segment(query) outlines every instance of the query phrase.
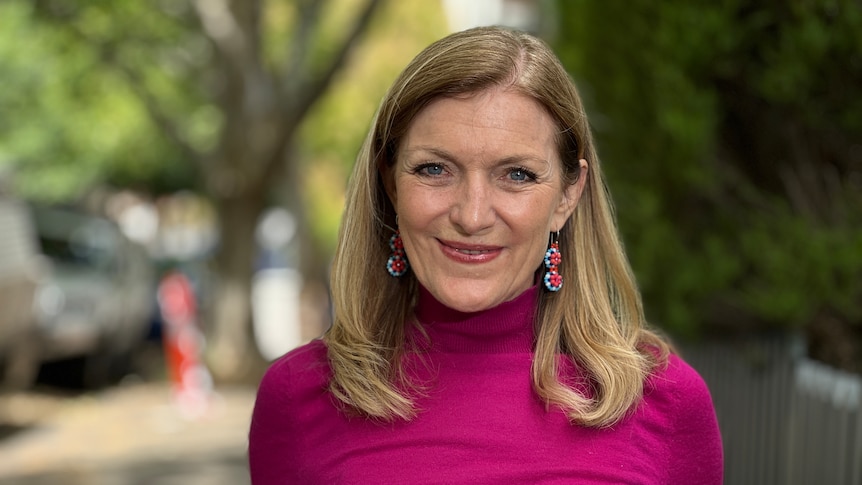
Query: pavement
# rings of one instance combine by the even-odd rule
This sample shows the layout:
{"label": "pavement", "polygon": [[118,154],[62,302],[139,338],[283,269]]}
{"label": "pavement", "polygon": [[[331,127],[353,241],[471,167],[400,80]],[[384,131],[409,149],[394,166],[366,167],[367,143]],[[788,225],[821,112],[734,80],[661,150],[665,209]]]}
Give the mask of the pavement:
{"label": "pavement", "polygon": [[248,427],[254,400],[254,389],[241,387],[216,389],[206,401],[206,407],[194,415],[175,403],[168,383],[132,381],[103,391],[78,394],[47,392],[8,393],[0,395],[0,485],[115,485],[172,484],[243,485],[249,483],[246,459]]}

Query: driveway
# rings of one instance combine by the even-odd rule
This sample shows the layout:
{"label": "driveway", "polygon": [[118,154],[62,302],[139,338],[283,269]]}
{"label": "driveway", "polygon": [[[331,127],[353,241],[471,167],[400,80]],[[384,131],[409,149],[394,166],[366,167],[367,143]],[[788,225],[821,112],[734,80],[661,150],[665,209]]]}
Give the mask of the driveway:
{"label": "driveway", "polygon": [[190,417],[174,404],[167,383],[125,383],[101,392],[75,395],[31,392],[0,395],[0,485],[84,485],[202,484],[213,485],[240,485],[249,483],[246,464],[247,432],[254,399],[254,388],[219,388],[212,396],[206,409],[200,416]]}

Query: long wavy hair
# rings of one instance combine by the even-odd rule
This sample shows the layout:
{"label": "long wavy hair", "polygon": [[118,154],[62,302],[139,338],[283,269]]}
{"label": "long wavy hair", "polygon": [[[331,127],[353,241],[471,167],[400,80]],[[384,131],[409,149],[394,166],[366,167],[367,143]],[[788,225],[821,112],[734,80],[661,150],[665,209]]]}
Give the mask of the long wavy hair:
{"label": "long wavy hair", "polygon": [[[546,43],[530,35],[497,27],[481,27],[452,34],[428,46],[403,71],[385,95],[353,169],[331,274],[335,321],[324,337],[331,369],[330,392],[349,409],[367,417],[387,421],[412,418],[416,415],[417,383],[410,382],[403,357],[408,349],[407,334],[419,286],[412,272],[396,279],[387,274],[388,240],[395,225],[395,209],[384,191],[382,172],[394,164],[398,148],[416,115],[434,99],[480,92],[493,86],[504,86],[531,97],[546,109],[559,128],[558,147],[566,184],[586,176],[585,187],[577,207],[560,232],[559,245],[563,256],[560,271],[568,281],[558,293],[540,292],[535,321],[536,340],[531,373],[534,391],[549,405],[561,406],[573,423],[593,427],[608,427],[623,418],[641,398],[646,377],[658,366],[666,362],[668,346],[645,322],[640,294],[619,238],[611,203],[582,102],[570,77]],[[560,358],[569,358],[586,377],[590,390],[585,392],[572,386],[570,376],[561,375]],[[581,174],[578,160],[587,159],[590,168]]]}

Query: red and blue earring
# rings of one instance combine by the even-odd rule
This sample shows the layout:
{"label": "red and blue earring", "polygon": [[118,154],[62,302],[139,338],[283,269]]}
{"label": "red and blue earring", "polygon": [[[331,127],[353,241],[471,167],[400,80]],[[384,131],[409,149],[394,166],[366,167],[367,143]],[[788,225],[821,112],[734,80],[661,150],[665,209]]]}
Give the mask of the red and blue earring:
{"label": "red and blue earring", "polygon": [[562,260],[558,242],[559,236],[559,230],[555,233],[552,233],[549,247],[545,254],[544,261],[547,270],[544,276],[544,284],[547,289],[552,292],[560,291],[563,281],[562,277],[558,271],[559,266]]}
{"label": "red and blue earring", "polygon": [[400,277],[405,274],[409,266],[404,249],[403,241],[400,235],[400,231],[396,230],[394,234],[390,238],[389,245],[392,252],[386,263],[387,270],[392,277]]}

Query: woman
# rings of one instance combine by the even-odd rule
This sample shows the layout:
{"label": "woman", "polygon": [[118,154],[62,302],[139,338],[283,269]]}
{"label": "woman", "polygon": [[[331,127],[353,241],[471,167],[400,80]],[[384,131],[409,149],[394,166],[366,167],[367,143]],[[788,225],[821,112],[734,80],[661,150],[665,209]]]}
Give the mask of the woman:
{"label": "woman", "polygon": [[529,35],[497,28],[478,28],[450,35],[428,47],[407,66],[384,99],[353,171],[331,276],[335,321],[323,338],[295,350],[273,364],[260,385],[250,431],[249,458],[253,483],[557,483],[718,484],[722,476],[721,442],[709,393],[701,378],[646,326],[638,291],[620,243],[585,112],[571,80],[546,44]]}

